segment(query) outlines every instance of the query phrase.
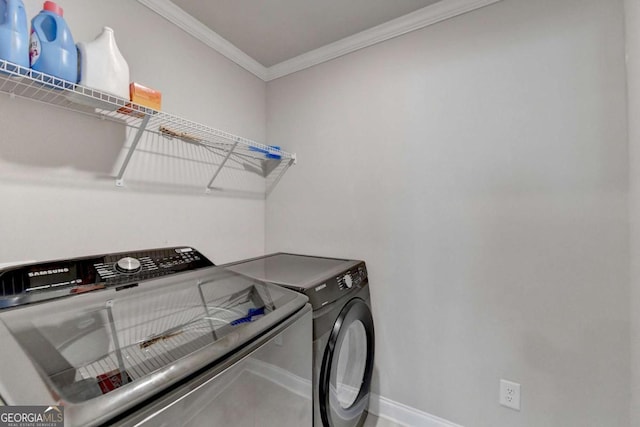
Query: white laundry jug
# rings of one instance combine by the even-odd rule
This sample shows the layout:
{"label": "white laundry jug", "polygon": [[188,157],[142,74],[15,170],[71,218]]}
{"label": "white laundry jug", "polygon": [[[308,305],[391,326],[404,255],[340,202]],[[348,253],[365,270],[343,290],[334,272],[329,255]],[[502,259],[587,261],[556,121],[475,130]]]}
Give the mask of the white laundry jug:
{"label": "white laundry jug", "polygon": [[108,27],[104,27],[102,33],[98,35],[94,41],[88,42],[81,42],[77,44],[79,57],[80,75],[79,83],[84,86],[96,89],[113,94],[122,98],[129,99],[129,68],[126,61],[120,52],[116,44],[113,30]]}

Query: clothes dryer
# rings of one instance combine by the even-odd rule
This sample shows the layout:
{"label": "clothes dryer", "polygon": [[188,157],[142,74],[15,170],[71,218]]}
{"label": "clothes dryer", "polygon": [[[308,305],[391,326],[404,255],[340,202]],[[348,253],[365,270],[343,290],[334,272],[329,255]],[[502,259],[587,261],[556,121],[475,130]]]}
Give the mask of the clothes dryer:
{"label": "clothes dryer", "polygon": [[375,349],[374,325],[371,309],[367,270],[365,261],[317,257],[284,253],[278,253],[230,264],[225,267],[242,274],[304,293],[308,297],[313,309],[313,366],[314,426],[337,427],[355,427],[363,425],[367,415]]}

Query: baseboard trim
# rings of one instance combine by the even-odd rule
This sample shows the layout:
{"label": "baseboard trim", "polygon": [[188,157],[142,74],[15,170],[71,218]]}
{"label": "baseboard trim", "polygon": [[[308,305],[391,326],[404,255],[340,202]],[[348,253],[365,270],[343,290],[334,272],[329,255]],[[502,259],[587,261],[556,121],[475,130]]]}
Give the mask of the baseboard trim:
{"label": "baseboard trim", "polygon": [[376,394],[371,393],[370,400],[369,412],[381,418],[385,418],[389,420],[405,426],[416,427],[463,427],[460,425],[452,422],[408,406]]}
{"label": "baseboard trim", "polygon": [[[399,424],[410,427],[463,427],[463,426],[392,400],[374,393],[370,393],[369,412],[381,418],[384,418]],[[298,376],[275,365],[267,363],[258,359],[248,358],[246,361],[248,371],[269,380],[302,397],[310,397],[312,392],[310,380]]]}

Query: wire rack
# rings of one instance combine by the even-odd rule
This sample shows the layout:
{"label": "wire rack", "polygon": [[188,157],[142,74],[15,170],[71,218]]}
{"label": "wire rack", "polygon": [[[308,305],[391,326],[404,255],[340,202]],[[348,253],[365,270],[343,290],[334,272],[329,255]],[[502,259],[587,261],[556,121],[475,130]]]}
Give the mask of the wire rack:
{"label": "wire rack", "polygon": [[66,398],[73,400],[91,398],[102,394],[96,386],[104,377],[117,376],[122,383],[133,382],[149,375],[213,343],[242,326],[251,309],[262,308],[261,314],[246,321],[252,321],[276,309],[268,294],[261,293],[252,285],[233,293],[223,296],[219,289],[209,289],[217,282],[206,282],[198,285],[198,293],[186,291],[162,296],[148,305],[140,305],[134,302],[126,302],[118,309],[118,302],[107,303],[108,325],[113,346],[104,354],[81,365],[52,375],[51,380],[61,388]]}
{"label": "wire rack", "polygon": [[296,162],[295,155],[267,145],[160,111],[154,110],[108,93],[76,84],[5,61],[0,59],[0,92],[6,93],[13,98],[22,98],[119,123],[134,129],[134,132],[128,132],[132,141],[127,146],[128,150],[116,176],[116,185],[123,186],[125,173],[143,135],[156,135],[164,138],[202,147],[217,155],[218,160],[212,165],[211,178],[206,185],[207,193],[221,188],[214,184],[224,167],[233,162],[250,162],[255,172],[264,178],[264,191],[267,196],[277,184],[288,168]]}

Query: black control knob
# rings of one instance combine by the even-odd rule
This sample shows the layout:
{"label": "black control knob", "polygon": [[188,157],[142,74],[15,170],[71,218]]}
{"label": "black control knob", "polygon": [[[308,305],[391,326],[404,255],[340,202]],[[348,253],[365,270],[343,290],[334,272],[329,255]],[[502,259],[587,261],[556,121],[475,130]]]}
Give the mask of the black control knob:
{"label": "black control knob", "polygon": [[117,261],[116,265],[116,269],[121,272],[126,273],[135,273],[141,269],[141,264],[139,260],[135,258],[131,257],[125,257]]}

